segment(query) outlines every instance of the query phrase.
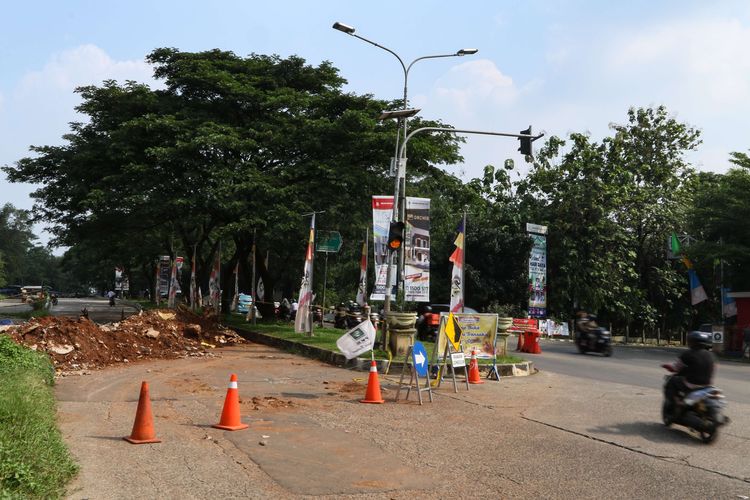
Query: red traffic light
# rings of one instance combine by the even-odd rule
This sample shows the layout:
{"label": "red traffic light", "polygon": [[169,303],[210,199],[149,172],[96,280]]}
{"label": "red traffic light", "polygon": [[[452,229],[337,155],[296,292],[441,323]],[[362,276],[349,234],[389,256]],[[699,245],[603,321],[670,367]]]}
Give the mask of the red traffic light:
{"label": "red traffic light", "polygon": [[390,250],[395,250],[399,249],[403,245],[404,231],[404,227],[405,227],[403,222],[394,221],[390,223],[388,238],[387,244]]}

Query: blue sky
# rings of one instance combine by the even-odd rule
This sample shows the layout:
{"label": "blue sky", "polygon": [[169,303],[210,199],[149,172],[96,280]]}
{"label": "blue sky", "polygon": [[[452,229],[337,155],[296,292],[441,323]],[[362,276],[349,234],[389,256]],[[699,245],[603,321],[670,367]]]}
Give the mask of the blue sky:
{"label": "blue sky", "polygon": [[[218,48],[242,55],[253,53],[303,56],[311,65],[329,59],[348,81],[347,90],[389,100],[402,96],[403,72],[393,55],[330,28],[336,20],[357,28],[357,33],[397,52],[406,63],[425,55],[452,53],[461,48],[479,48],[478,55],[420,61],[410,70],[408,86],[411,105],[422,109],[422,117],[442,119],[458,128],[516,132],[532,124],[535,130],[564,137],[571,132],[588,132],[596,141],[609,134],[609,123],[624,123],[628,106],[664,105],[678,119],[702,130],[703,145],[688,158],[698,169],[723,172],[729,168],[728,153],[750,149],[747,126],[750,107],[750,1],[650,1],[602,2],[578,0],[534,1],[394,2],[292,1],[262,2],[240,1],[132,1],[126,2],[29,0],[4,4],[0,48],[0,165],[10,164],[27,155],[29,145],[60,144],[70,121],[82,119],[72,109],[79,101],[73,90],[77,85],[98,84],[104,79],[135,80],[157,85],[144,58],[153,48],[168,46],[191,52]],[[471,135],[462,149],[464,164],[446,167],[465,179],[479,175],[486,164],[501,165],[506,158],[513,158],[520,176],[527,172],[515,140]],[[0,176],[0,203],[10,202],[20,208],[31,208],[33,186],[10,185]]]}

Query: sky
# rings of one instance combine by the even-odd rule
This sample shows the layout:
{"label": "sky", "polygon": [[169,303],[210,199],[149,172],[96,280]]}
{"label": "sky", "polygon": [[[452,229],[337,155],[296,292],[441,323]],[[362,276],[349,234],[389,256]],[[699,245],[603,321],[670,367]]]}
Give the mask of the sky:
{"label": "sky", "polygon": [[[252,54],[298,55],[313,65],[329,60],[348,82],[344,90],[381,99],[397,99],[403,96],[404,73],[394,55],[330,27],[337,21],[355,28],[357,34],[395,51],[406,64],[422,56],[453,53],[462,48],[478,48],[477,55],[420,60],[411,69],[407,80],[410,106],[420,108],[422,118],[437,119],[461,129],[516,133],[532,124],[534,131],[564,137],[573,132],[589,133],[596,142],[610,134],[610,123],[626,123],[628,108],[664,105],[675,118],[702,131],[702,145],[687,158],[699,170],[723,173],[730,168],[729,153],[750,149],[747,126],[750,115],[750,4],[745,0],[708,2],[683,0],[609,2],[576,0],[518,1],[466,0],[459,2],[381,0],[377,2],[278,0],[274,2],[215,0],[211,2],[188,0],[109,2],[81,0],[29,0],[25,2],[3,2],[3,27],[0,33],[0,165],[10,165],[29,154],[29,146],[61,145],[72,121],[85,120],[73,110],[80,100],[74,90],[78,85],[98,85],[106,79],[139,81],[158,87],[144,56],[157,47],[174,47],[182,51],[229,50],[241,56]],[[461,149],[465,162],[445,168],[466,180],[479,176],[486,164],[501,166],[508,157],[514,160],[518,177],[528,172],[515,139],[470,135]],[[34,185],[10,184],[0,172],[0,203],[30,210]],[[41,225],[36,228],[42,244],[50,239]]]}

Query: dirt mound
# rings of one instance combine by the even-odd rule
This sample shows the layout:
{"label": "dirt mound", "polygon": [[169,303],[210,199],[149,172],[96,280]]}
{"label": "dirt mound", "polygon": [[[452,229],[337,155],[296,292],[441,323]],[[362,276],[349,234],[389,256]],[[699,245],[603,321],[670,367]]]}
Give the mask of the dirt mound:
{"label": "dirt mound", "polygon": [[153,310],[135,315],[117,323],[99,325],[85,318],[45,317],[33,319],[26,323],[13,327],[5,332],[18,343],[49,354],[57,371],[95,369],[118,363],[125,363],[140,359],[173,358],[205,355],[216,346],[245,342],[237,333],[218,324],[214,316],[197,316],[186,310]]}

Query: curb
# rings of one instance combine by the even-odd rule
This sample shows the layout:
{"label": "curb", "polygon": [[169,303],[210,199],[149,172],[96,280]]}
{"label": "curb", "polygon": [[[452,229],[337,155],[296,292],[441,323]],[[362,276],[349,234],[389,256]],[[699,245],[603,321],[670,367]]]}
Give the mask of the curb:
{"label": "curb", "polygon": [[[372,360],[365,358],[355,358],[348,361],[343,354],[316,347],[303,344],[290,340],[275,337],[236,326],[231,326],[244,339],[268,346],[275,347],[310,358],[325,362],[334,366],[366,372],[370,370]],[[520,376],[526,376],[536,372],[532,361],[526,361],[521,363],[497,365],[501,377]],[[403,361],[389,361],[385,359],[375,359],[378,373],[386,374],[392,369],[403,369]],[[489,372],[490,365],[479,365],[480,372]]]}

